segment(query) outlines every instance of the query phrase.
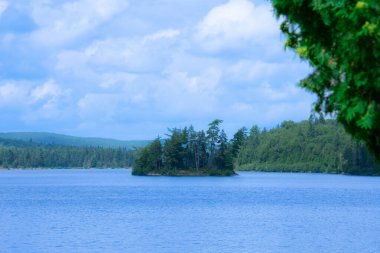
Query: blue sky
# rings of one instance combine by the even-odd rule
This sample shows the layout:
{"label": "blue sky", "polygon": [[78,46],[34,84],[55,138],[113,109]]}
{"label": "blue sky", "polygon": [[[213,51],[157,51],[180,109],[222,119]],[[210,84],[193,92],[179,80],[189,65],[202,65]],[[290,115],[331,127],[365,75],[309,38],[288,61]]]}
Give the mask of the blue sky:
{"label": "blue sky", "polygon": [[207,128],[207,124],[217,118],[224,120],[223,126],[230,136],[241,126],[250,127],[254,124],[264,127],[272,127],[288,119],[296,121],[308,118],[314,100],[313,96],[297,87],[297,82],[311,71],[308,64],[297,59],[293,52],[285,51],[283,47],[284,39],[279,30],[279,21],[275,20],[269,1],[229,0],[195,0],[189,1],[153,0],[0,0],[0,131],[47,131],[82,136],[92,136],[125,139],[151,139],[159,134],[164,135],[168,127],[182,127],[192,124],[198,129]]}

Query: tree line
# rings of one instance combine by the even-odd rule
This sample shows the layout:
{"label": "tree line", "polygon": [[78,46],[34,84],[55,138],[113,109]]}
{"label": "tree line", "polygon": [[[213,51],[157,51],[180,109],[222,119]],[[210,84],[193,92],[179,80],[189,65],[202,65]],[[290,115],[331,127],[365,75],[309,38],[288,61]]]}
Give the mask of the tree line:
{"label": "tree line", "polygon": [[166,139],[157,138],[148,146],[139,150],[133,170],[133,175],[145,175],[149,174],[166,175],[233,175],[233,155],[232,146],[227,137],[226,133],[219,127],[223,120],[215,120],[210,123],[207,131],[196,131],[193,126],[182,128],[174,128],[170,129]]}
{"label": "tree line", "polygon": [[373,154],[380,162],[380,17],[380,0],[363,0],[359,1],[347,0],[325,0],[321,1],[291,0],[271,0],[276,15],[282,21],[281,28],[287,39],[284,47],[294,50],[303,59],[307,60],[313,69],[312,73],[300,81],[300,86],[317,95],[315,106],[316,112],[334,113],[338,121],[344,126],[346,131],[356,138],[366,144]]}
{"label": "tree line", "polygon": [[322,114],[318,115],[312,114],[309,119],[298,123],[291,121],[285,121],[280,125],[270,130],[262,129],[255,125],[248,131],[246,128],[242,128],[235,134],[234,138],[239,140],[239,147],[237,155],[234,162],[238,170],[274,171],[309,172],[338,173],[347,174],[380,175],[380,166],[376,164],[376,160],[372,154],[368,152],[364,144],[353,139],[350,135],[346,133],[343,127],[334,120],[324,118]]}
{"label": "tree line", "polygon": [[83,168],[122,168],[131,167],[134,161],[134,156],[133,151],[122,148],[88,147],[59,146],[53,145],[41,145],[30,142],[28,142],[0,139],[0,168]]}
{"label": "tree line", "polygon": [[336,120],[326,119],[321,115],[312,114],[309,119],[296,123],[292,121],[285,121],[273,129],[260,128],[254,124],[249,130],[244,127],[239,129],[230,140],[220,127],[222,120],[215,120],[210,123],[207,131],[196,131],[193,126],[182,128],[171,128],[166,138],[157,138],[145,147],[135,150],[123,148],[93,147],[81,147],[39,144],[32,141],[23,141],[4,139],[0,138],[0,168],[98,168],[111,167],[118,168],[133,167],[133,175],[159,174],[164,175],[234,175],[234,170],[279,171],[302,172],[314,172],[369,175],[380,175],[380,168],[375,159],[362,142],[354,140]]}

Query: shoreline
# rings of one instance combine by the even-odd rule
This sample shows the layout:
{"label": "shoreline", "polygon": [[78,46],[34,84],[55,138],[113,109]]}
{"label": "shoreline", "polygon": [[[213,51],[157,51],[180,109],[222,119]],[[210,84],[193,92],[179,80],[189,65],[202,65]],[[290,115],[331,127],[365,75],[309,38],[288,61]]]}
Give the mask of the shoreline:
{"label": "shoreline", "polygon": [[190,170],[170,170],[158,172],[157,171],[145,172],[135,172],[135,174],[132,168],[132,175],[135,176],[144,176],[157,177],[161,176],[182,177],[201,177],[216,176],[223,177],[234,176],[238,175],[235,171],[231,171],[207,170],[198,171]]}
{"label": "shoreline", "polygon": [[[205,173],[185,173],[171,174],[149,173],[145,175],[132,175],[135,176],[162,177],[209,177],[207,176],[216,177],[221,177],[238,176],[240,172],[246,172],[269,173],[281,173],[302,174],[312,174],[335,175],[351,176],[370,177],[380,177],[380,174],[350,174],[344,173],[322,172],[317,172],[304,170],[304,171],[279,170],[258,170],[254,169],[250,170],[242,169],[244,170],[235,169],[231,175],[212,175]],[[132,170],[131,167],[126,168],[120,167],[116,168],[106,167],[108,168],[102,167],[87,168],[81,167],[67,167],[45,168],[41,167],[35,168],[8,168],[0,167],[0,171],[20,170],[31,171],[36,170],[34,171],[45,170]]]}
{"label": "shoreline", "polygon": [[129,167],[127,168],[119,167],[115,168],[109,167],[95,167],[91,168],[79,167],[59,167],[47,168],[43,167],[29,168],[8,168],[0,167],[0,171],[3,170],[113,170],[117,169],[124,170],[130,170],[133,168]]}
{"label": "shoreline", "polygon": [[170,174],[151,173],[149,173],[145,175],[133,175],[135,176],[139,176],[158,177],[225,177],[238,176],[239,174],[234,171],[233,174],[229,175],[221,175],[223,174],[217,175],[213,175],[206,173],[188,173]]}

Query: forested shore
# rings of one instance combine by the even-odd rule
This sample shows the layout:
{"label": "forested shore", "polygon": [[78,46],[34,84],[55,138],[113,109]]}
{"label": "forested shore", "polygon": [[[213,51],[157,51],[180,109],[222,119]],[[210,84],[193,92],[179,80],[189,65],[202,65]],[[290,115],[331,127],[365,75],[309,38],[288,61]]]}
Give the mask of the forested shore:
{"label": "forested shore", "polygon": [[120,168],[133,167],[133,175],[189,175],[196,176],[219,175],[234,175],[236,171],[247,170],[251,171],[302,172],[329,173],[361,175],[380,175],[380,167],[363,144],[355,140],[345,132],[342,126],[332,119],[326,119],[321,115],[312,114],[309,119],[297,123],[292,121],[285,121],[273,129],[260,128],[255,124],[249,129],[244,127],[239,129],[230,140],[221,128],[222,120],[215,120],[209,124],[209,129],[197,131],[191,126],[183,128],[172,128],[167,135],[162,138],[157,138],[145,147],[133,149],[109,147],[46,145],[29,141],[24,141],[0,138],[0,168]]}
{"label": "forested shore", "polygon": [[376,162],[374,156],[367,151],[365,145],[355,140],[345,132],[344,128],[334,120],[326,119],[321,115],[311,115],[309,119],[298,123],[291,121],[284,121],[281,125],[269,130],[261,129],[257,126],[253,126],[248,132],[245,128],[240,129],[234,136],[240,139],[242,143],[235,161],[236,170],[244,170],[286,172],[307,172],[370,175],[380,175],[380,167]]}
{"label": "forested shore", "polygon": [[58,146],[60,145],[42,145],[37,143],[20,141],[5,139],[0,139],[0,168],[124,168],[131,167],[134,161],[133,151],[122,148],[90,147]]}
{"label": "forested shore", "polygon": [[364,175],[380,175],[380,167],[376,162],[374,156],[367,151],[365,145],[355,140],[345,132],[344,128],[333,119],[325,119],[322,114],[318,115],[312,114],[309,119],[298,123],[291,121],[285,121],[273,129],[260,129],[256,124],[249,129],[244,127],[238,130],[229,141],[224,131],[219,128],[222,121],[216,120],[209,124],[210,128],[206,131],[195,131],[192,126],[181,129],[175,128],[170,130],[167,138],[163,140],[158,138],[152,143],[138,152],[133,174],[138,175],[176,175],[180,174],[199,175],[233,175],[235,170],[282,172],[307,172]]}

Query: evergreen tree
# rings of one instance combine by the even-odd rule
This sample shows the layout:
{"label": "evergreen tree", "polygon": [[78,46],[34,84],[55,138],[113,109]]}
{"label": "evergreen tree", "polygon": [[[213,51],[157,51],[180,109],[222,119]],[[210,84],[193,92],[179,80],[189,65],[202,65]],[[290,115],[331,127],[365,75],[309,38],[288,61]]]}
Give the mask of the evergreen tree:
{"label": "evergreen tree", "polygon": [[287,36],[286,47],[294,50],[302,59],[306,59],[314,69],[313,73],[300,82],[300,86],[316,94],[318,98],[315,109],[327,113],[335,113],[339,122],[343,124],[346,130],[356,138],[363,141],[378,159],[380,159],[380,31],[380,0],[362,0],[358,1],[344,0],[271,0],[277,15],[282,20],[281,31]]}
{"label": "evergreen tree", "polygon": [[161,141],[157,139],[146,147],[139,150],[133,170],[134,175],[160,174],[169,175],[233,175],[233,160],[232,149],[224,130],[220,130],[219,126],[222,120],[216,120],[209,124],[209,128],[206,135],[204,131],[196,132],[193,126],[187,127],[183,129],[174,128],[169,130],[168,138],[164,142],[164,144],[161,148]]}
{"label": "evergreen tree", "polygon": [[323,120],[312,115],[309,120],[298,123],[285,121],[279,126],[268,131],[262,131],[261,134],[256,125],[252,128],[246,142],[241,148],[235,162],[238,169],[251,170],[280,171],[319,172],[375,175],[380,174],[380,166],[375,164],[375,159],[367,151],[363,144],[352,139],[335,120]]}
{"label": "evergreen tree", "polygon": [[247,139],[247,130],[244,126],[243,128],[240,128],[234,135],[232,141],[232,153],[233,157],[237,157],[238,154],[241,147],[245,142]]}
{"label": "evergreen tree", "polygon": [[215,166],[214,161],[216,153],[219,137],[219,131],[220,133],[219,125],[224,121],[217,119],[216,119],[209,124],[209,128],[207,131],[208,150],[209,154],[208,161],[208,165],[210,168]]}

